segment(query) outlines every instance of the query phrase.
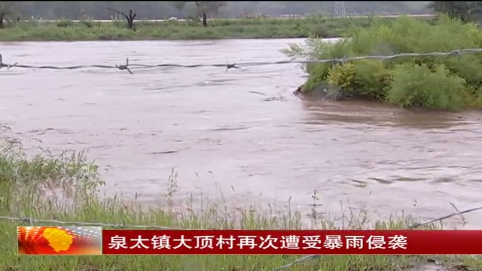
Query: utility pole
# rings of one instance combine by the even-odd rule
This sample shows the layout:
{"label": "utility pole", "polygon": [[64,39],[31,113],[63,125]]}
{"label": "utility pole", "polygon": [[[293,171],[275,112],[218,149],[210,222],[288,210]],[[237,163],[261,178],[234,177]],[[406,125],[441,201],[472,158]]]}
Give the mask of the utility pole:
{"label": "utility pole", "polygon": [[345,6],[344,1],[336,1],[335,4],[334,13],[334,17],[342,17],[346,16]]}

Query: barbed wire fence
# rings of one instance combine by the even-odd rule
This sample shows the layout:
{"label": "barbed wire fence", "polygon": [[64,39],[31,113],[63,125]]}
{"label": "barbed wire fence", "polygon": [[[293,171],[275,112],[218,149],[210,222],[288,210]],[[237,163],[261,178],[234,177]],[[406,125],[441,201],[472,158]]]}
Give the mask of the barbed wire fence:
{"label": "barbed wire fence", "polygon": [[218,67],[223,68],[227,71],[231,69],[239,69],[243,67],[261,66],[268,65],[299,64],[326,63],[338,63],[343,64],[347,62],[366,59],[381,60],[388,60],[400,58],[419,57],[436,57],[440,56],[457,57],[464,55],[478,53],[482,53],[482,48],[474,48],[472,49],[463,49],[453,50],[449,52],[413,53],[405,53],[389,55],[371,55],[352,57],[348,57],[328,59],[316,59],[300,60],[294,59],[278,61],[243,62],[242,63],[222,64],[176,64],[172,63],[156,64],[146,64],[130,63],[128,58],[126,59],[125,64],[115,65],[105,65],[99,64],[68,66],[58,66],[44,65],[38,66],[34,65],[20,64],[17,62],[10,64],[5,63],[1,54],[0,55],[0,69],[3,68],[44,69],[57,70],[73,70],[90,68],[107,69],[115,69],[128,72],[133,75],[132,70],[140,68],[145,69],[152,69],[165,67],[180,68]]}
{"label": "barbed wire fence", "polygon": [[[34,226],[40,224],[60,225],[83,226],[96,226],[113,228],[120,229],[155,229],[164,230],[168,229],[173,230],[180,230],[185,228],[170,227],[157,225],[139,225],[117,224],[108,223],[90,222],[72,222],[56,220],[46,220],[27,217],[21,218],[22,217],[0,216],[0,220],[6,220]],[[444,216],[422,222],[414,223],[405,229],[409,229],[408,230],[422,227],[436,222],[440,222],[446,219],[477,211],[482,210],[482,206],[477,207],[455,212]],[[317,259],[324,255],[307,255],[280,267],[268,271],[279,271],[288,269],[297,264]]]}

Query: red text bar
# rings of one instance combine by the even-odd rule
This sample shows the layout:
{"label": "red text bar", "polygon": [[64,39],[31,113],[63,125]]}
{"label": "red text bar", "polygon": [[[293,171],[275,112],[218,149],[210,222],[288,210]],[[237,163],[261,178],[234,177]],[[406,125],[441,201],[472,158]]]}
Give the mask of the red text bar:
{"label": "red text bar", "polygon": [[337,254],[394,255],[407,254],[411,255],[444,254],[482,254],[482,231],[464,230],[442,230],[436,231],[414,230],[381,231],[369,230],[342,230],[338,231],[334,230],[322,231],[312,230],[174,230],[103,230],[103,254],[121,254],[196,255],[263,255],[286,254],[320,254],[333,255]]}

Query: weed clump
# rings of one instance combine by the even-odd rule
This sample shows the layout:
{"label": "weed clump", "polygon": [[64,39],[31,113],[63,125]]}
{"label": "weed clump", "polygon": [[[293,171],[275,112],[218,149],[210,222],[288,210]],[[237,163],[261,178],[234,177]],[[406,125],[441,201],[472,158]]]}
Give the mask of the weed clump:
{"label": "weed clump", "polygon": [[[310,75],[301,91],[306,93],[312,91],[320,84],[326,84],[348,96],[359,98],[370,98],[404,107],[417,106],[448,110],[458,110],[470,108],[482,108],[482,77],[479,72],[482,68],[482,54],[460,54],[457,50],[467,48],[482,48],[482,33],[477,25],[452,19],[442,16],[435,22],[419,20],[409,17],[401,17],[391,21],[381,21],[375,18],[370,26],[364,28],[356,27],[350,30],[344,39],[331,43],[315,39],[308,40],[305,45],[293,44],[282,52],[289,56],[312,60],[323,59],[339,59],[371,55],[382,56],[378,59],[368,59],[356,60],[346,63],[320,63],[304,65],[304,69]],[[429,56],[403,56],[390,58],[389,56],[408,53],[433,53]],[[440,52],[454,52],[448,56],[441,55]]]}

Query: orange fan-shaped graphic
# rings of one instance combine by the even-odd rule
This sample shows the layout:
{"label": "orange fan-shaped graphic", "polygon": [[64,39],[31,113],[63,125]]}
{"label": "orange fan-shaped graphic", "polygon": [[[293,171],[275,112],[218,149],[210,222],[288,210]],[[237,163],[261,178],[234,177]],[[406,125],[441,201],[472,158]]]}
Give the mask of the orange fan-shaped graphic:
{"label": "orange fan-shaped graphic", "polygon": [[18,245],[18,254],[43,255],[100,255],[102,250],[102,231],[100,227],[17,227]]}

